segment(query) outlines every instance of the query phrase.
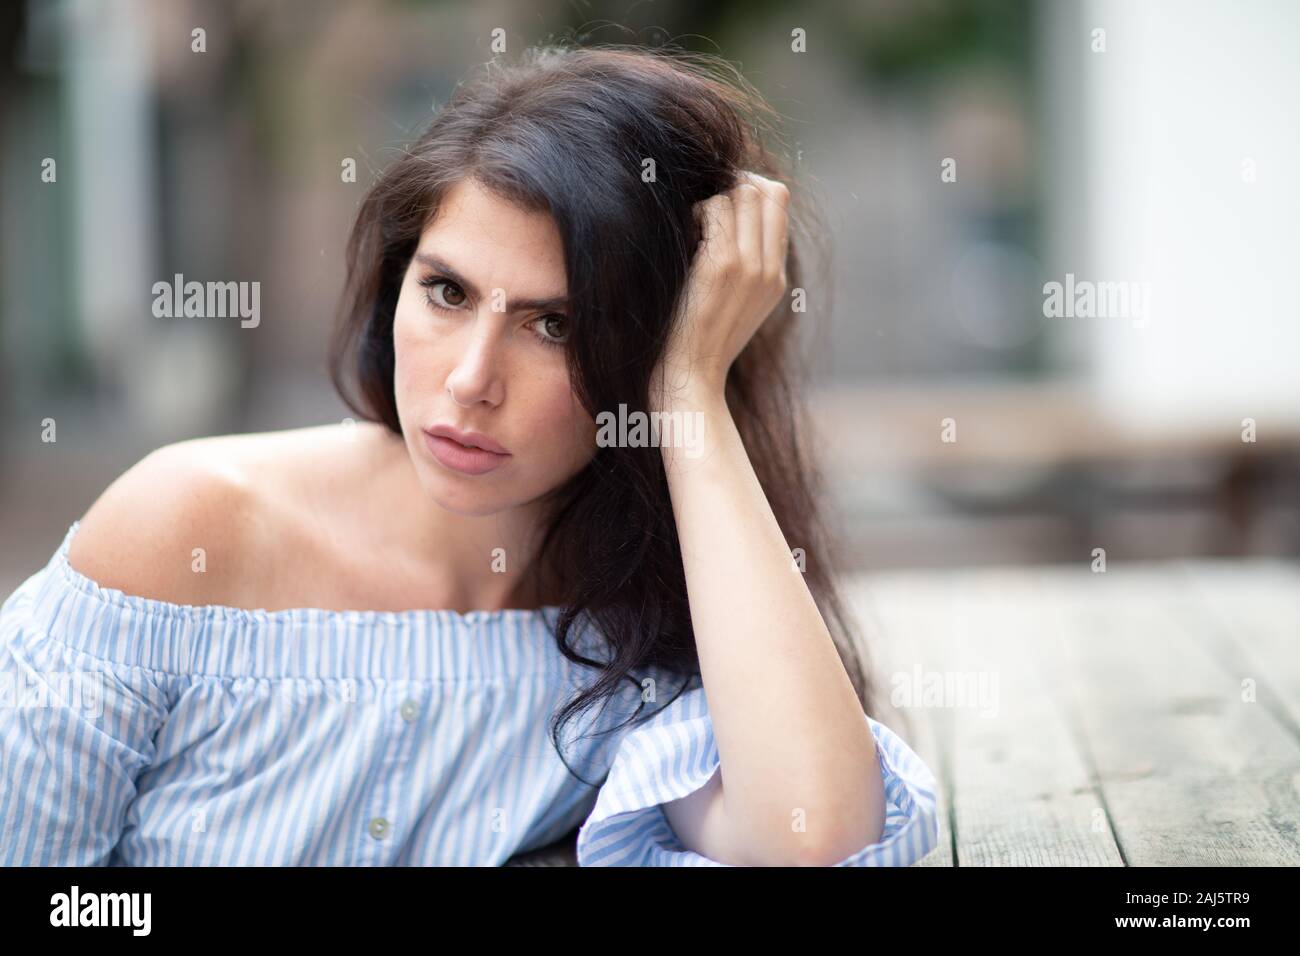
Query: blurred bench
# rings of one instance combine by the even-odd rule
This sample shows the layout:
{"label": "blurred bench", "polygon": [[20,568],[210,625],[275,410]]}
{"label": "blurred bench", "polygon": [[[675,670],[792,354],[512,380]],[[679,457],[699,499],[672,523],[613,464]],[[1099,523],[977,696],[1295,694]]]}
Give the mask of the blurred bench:
{"label": "blurred bench", "polygon": [[1295,418],[1260,412],[1254,441],[1243,441],[1240,413],[1209,422],[1194,419],[1151,424],[1108,408],[1086,389],[1066,384],[1006,383],[975,386],[935,385],[841,387],[817,389],[811,400],[812,423],[824,456],[829,489],[841,509],[848,557],[861,569],[891,566],[1002,564],[1068,560],[1103,545],[1111,555],[1150,559],[1187,556],[1300,555],[1300,434]]}

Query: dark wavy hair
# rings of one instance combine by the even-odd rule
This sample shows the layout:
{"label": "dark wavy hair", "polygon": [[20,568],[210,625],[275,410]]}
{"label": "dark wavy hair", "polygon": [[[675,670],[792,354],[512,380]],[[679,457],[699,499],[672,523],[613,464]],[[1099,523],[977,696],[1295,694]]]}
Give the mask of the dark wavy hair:
{"label": "dark wavy hair", "polygon": [[[701,231],[693,204],[736,186],[741,169],[781,180],[791,187],[787,276],[792,288],[806,285],[802,250],[819,242],[825,230],[808,228],[817,219],[763,140],[779,145],[774,111],[734,68],[715,56],[612,45],[588,48],[550,45],[530,48],[514,63],[493,62],[460,86],[416,141],[379,175],[361,204],[348,244],[342,310],[330,352],[330,378],[349,408],[401,435],[394,392],[393,318],[401,284],[420,237],[450,186],[469,177],[521,208],[550,213],[562,238],[570,300],[567,363],[574,393],[594,418],[600,410],[648,409],[652,372],[667,341]],[[562,594],[554,636],[566,658],[597,670],[597,677],[551,716],[552,744],[569,719],[610,698],[644,666],[663,668],[687,682],[700,673],[679,543],[661,452],[655,447],[600,447],[588,466],[549,496],[548,520],[532,570],[543,594]],[[865,712],[873,708],[863,658],[833,581],[833,547],[819,510],[821,477],[807,456],[808,424],[795,387],[806,374],[795,338],[799,316],[788,298],[765,321],[732,365],[726,379],[725,397],[759,481],[789,544],[804,551],[806,582],[830,630]],[[575,624],[584,613],[595,623],[610,653],[607,661],[594,661],[576,650]],[[642,181],[643,159],[654,159],[655,181]],[[744,635],[736,635],[738,653],[744,653]]]}

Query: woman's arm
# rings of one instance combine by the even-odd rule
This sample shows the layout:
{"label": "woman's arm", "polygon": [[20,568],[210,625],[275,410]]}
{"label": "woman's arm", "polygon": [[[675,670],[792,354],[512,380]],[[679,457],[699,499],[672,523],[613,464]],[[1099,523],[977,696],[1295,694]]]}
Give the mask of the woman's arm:
{"label": "woman's arm", "polygon": [[659,373],[658,411],[702,415],[703,441],[695,447],[665,444],[662,449],[680,541],[694,630],[722,770],[708,786],[664,807],[671,826],[686,846],[712,858],[741,865],[830,865],[880,838],[885,821],[885,797],[872,733],[838,652],[757,479],[723,396],[724,376],[735,356],[785,293],[786,192],[782,185],[754,176],[748,182],[705,203],[706,241],[694,265],[681,322]]}

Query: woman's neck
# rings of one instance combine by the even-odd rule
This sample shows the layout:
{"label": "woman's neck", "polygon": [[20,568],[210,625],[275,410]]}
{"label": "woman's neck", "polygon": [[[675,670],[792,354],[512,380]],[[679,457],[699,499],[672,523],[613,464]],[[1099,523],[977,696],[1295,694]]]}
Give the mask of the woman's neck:
{"label": "woman's neck", "polygon": [[452,512],[438,505],[422,486],[403,439],[378,425],[375,443],[361,446],[364,453],[354,474],[365,477],[355,500],[362,501],[363,519],[377,540],[400,547],[413,563],[424,566],[444,605],[459,610],[491,610],[508,607],[537,607],[544,603],[531,575],[525,573],[534,556],[542,513],[540,503],[532,503],[491,515],[473,516]]}

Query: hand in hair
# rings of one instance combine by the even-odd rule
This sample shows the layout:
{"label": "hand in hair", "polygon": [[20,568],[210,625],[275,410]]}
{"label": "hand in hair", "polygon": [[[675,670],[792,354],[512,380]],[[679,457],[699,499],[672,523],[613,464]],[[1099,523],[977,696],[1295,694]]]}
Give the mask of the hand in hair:
{"label": "hand in hair", "polygon": [[694,398],[706,393],[721,394],[730,365],[787,293],[786,265],[789,191],[784,184],[750,172],[742,172],[738,186],[695,205],[703,228],[703,239],[695,255],[675,326],[653,379],[662,405],[681,397]]}

